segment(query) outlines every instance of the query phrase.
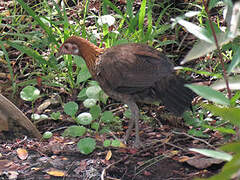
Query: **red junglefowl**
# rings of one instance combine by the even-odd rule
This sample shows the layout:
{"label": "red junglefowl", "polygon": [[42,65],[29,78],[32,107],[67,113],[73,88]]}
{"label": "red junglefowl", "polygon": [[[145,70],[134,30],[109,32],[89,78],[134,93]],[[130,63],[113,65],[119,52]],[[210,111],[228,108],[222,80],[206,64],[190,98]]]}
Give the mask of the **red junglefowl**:
{"label": "red junglefowl", "polygon": [[192,91],[185,87],[184,86],[184,80],[176,76],[174,71],[174,67],[170,60],[159,51],[147,45],[134,43],[118,45],[107,49],[102,49],[96,46],[87,40],[76,36],[72,36],[65,41],[60,48],[57,56],[65,54],[70,54],[80,56],[84,59],[89,70],[93,78],[98,81],[101,87],[106,94],[115,99],[127,104],[131,112],[131,119],[124,140],[127,141],[135,121],[135,128],[136,134],[135,145],[137,146],[141,145],[139,137],[139,110],[136,102],[144,102],[148,103],[160,101],[166,106],[168,110],[178,115],[181,115],[185,109],[191,107],[191,103],[194,96]]}

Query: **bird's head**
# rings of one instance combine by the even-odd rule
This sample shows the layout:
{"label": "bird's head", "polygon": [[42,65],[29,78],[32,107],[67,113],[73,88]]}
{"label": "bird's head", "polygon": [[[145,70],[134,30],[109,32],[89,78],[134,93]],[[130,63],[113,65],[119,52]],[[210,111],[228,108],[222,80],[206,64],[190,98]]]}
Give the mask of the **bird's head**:
{"label": "bird's head", "polygon": [[79,51],[80,51],[77,44],[73,42],[69,42],[67,41],[63,43],[59,49],[59,50],[56,56],[58,57],[65,54],[78,55],[79,55]]}

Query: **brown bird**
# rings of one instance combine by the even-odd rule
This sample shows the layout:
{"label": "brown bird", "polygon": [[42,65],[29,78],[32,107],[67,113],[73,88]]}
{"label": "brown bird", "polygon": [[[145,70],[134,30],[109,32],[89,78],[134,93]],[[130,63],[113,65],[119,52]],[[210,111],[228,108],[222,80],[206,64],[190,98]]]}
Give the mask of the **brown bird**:
{"label": "brown bird", "polygon": [[135,121],[135,128],[136,134],[135,145],[140,146],[141,144],[139,136],[139,110],[136,102],[144,102],[148,103],[160,101],[166,106],[168,110],[180,116],[187,108],[191,107],[191,103],[194,96],[194,93],[189,89],[184,86],[185,81],[179,77],[176,76],[173,64],[167,57],[157,50],[147,45],[135,43],[124,44],[105,49],[102,49],[85,39],[76,36],[72,36],[65,41],[60,48],[57,56],[65,54],[70,54],[80,56],[84,59],[89,70],[92,76],[99,84],[105,93],[111,97],[124,103],[127,104],[131,112],[131,119],[124,140],[127,141]]}

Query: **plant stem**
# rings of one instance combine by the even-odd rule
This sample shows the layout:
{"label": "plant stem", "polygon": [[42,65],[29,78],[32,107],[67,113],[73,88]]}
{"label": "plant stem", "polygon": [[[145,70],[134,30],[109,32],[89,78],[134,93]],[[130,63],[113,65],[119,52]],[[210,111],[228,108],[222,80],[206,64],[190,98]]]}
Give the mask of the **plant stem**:
{"label": "plant stem", "polygon": [[203,0],[204,5],[208,18],[210,26],[214,39],[217,49],[219,56],[220,62],[222,66],[224,79],[225,80],[228,96],[229,100],[230,99],[232,98],[231,91],[229,87],[229,83],[228,78],[225,67],[224,66],[223,55],[222,57],[221,49],[220,49],[216,35],[216,33],[213,26],[212,22],[210,18],[210,15],[208,9],[208,2],[210,1],[207,1]]}

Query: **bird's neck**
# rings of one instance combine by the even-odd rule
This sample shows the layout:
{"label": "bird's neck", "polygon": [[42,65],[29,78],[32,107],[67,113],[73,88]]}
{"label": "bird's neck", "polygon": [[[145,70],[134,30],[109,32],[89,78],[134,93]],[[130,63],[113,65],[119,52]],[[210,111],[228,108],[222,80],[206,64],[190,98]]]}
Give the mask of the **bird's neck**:
{"label": "bird's neck", "polygon": [[94,75],[95,77],[95,67],[99,59],[100,58],[98,58],[101,53],[103,53],[104,50],[98,47],[92,43],[87,40],[80,37],[77,37],[78,39],[77,43],[79,50],[80,57],[81,55],[85,61],[87,66],[89,70],[93,77]]}

